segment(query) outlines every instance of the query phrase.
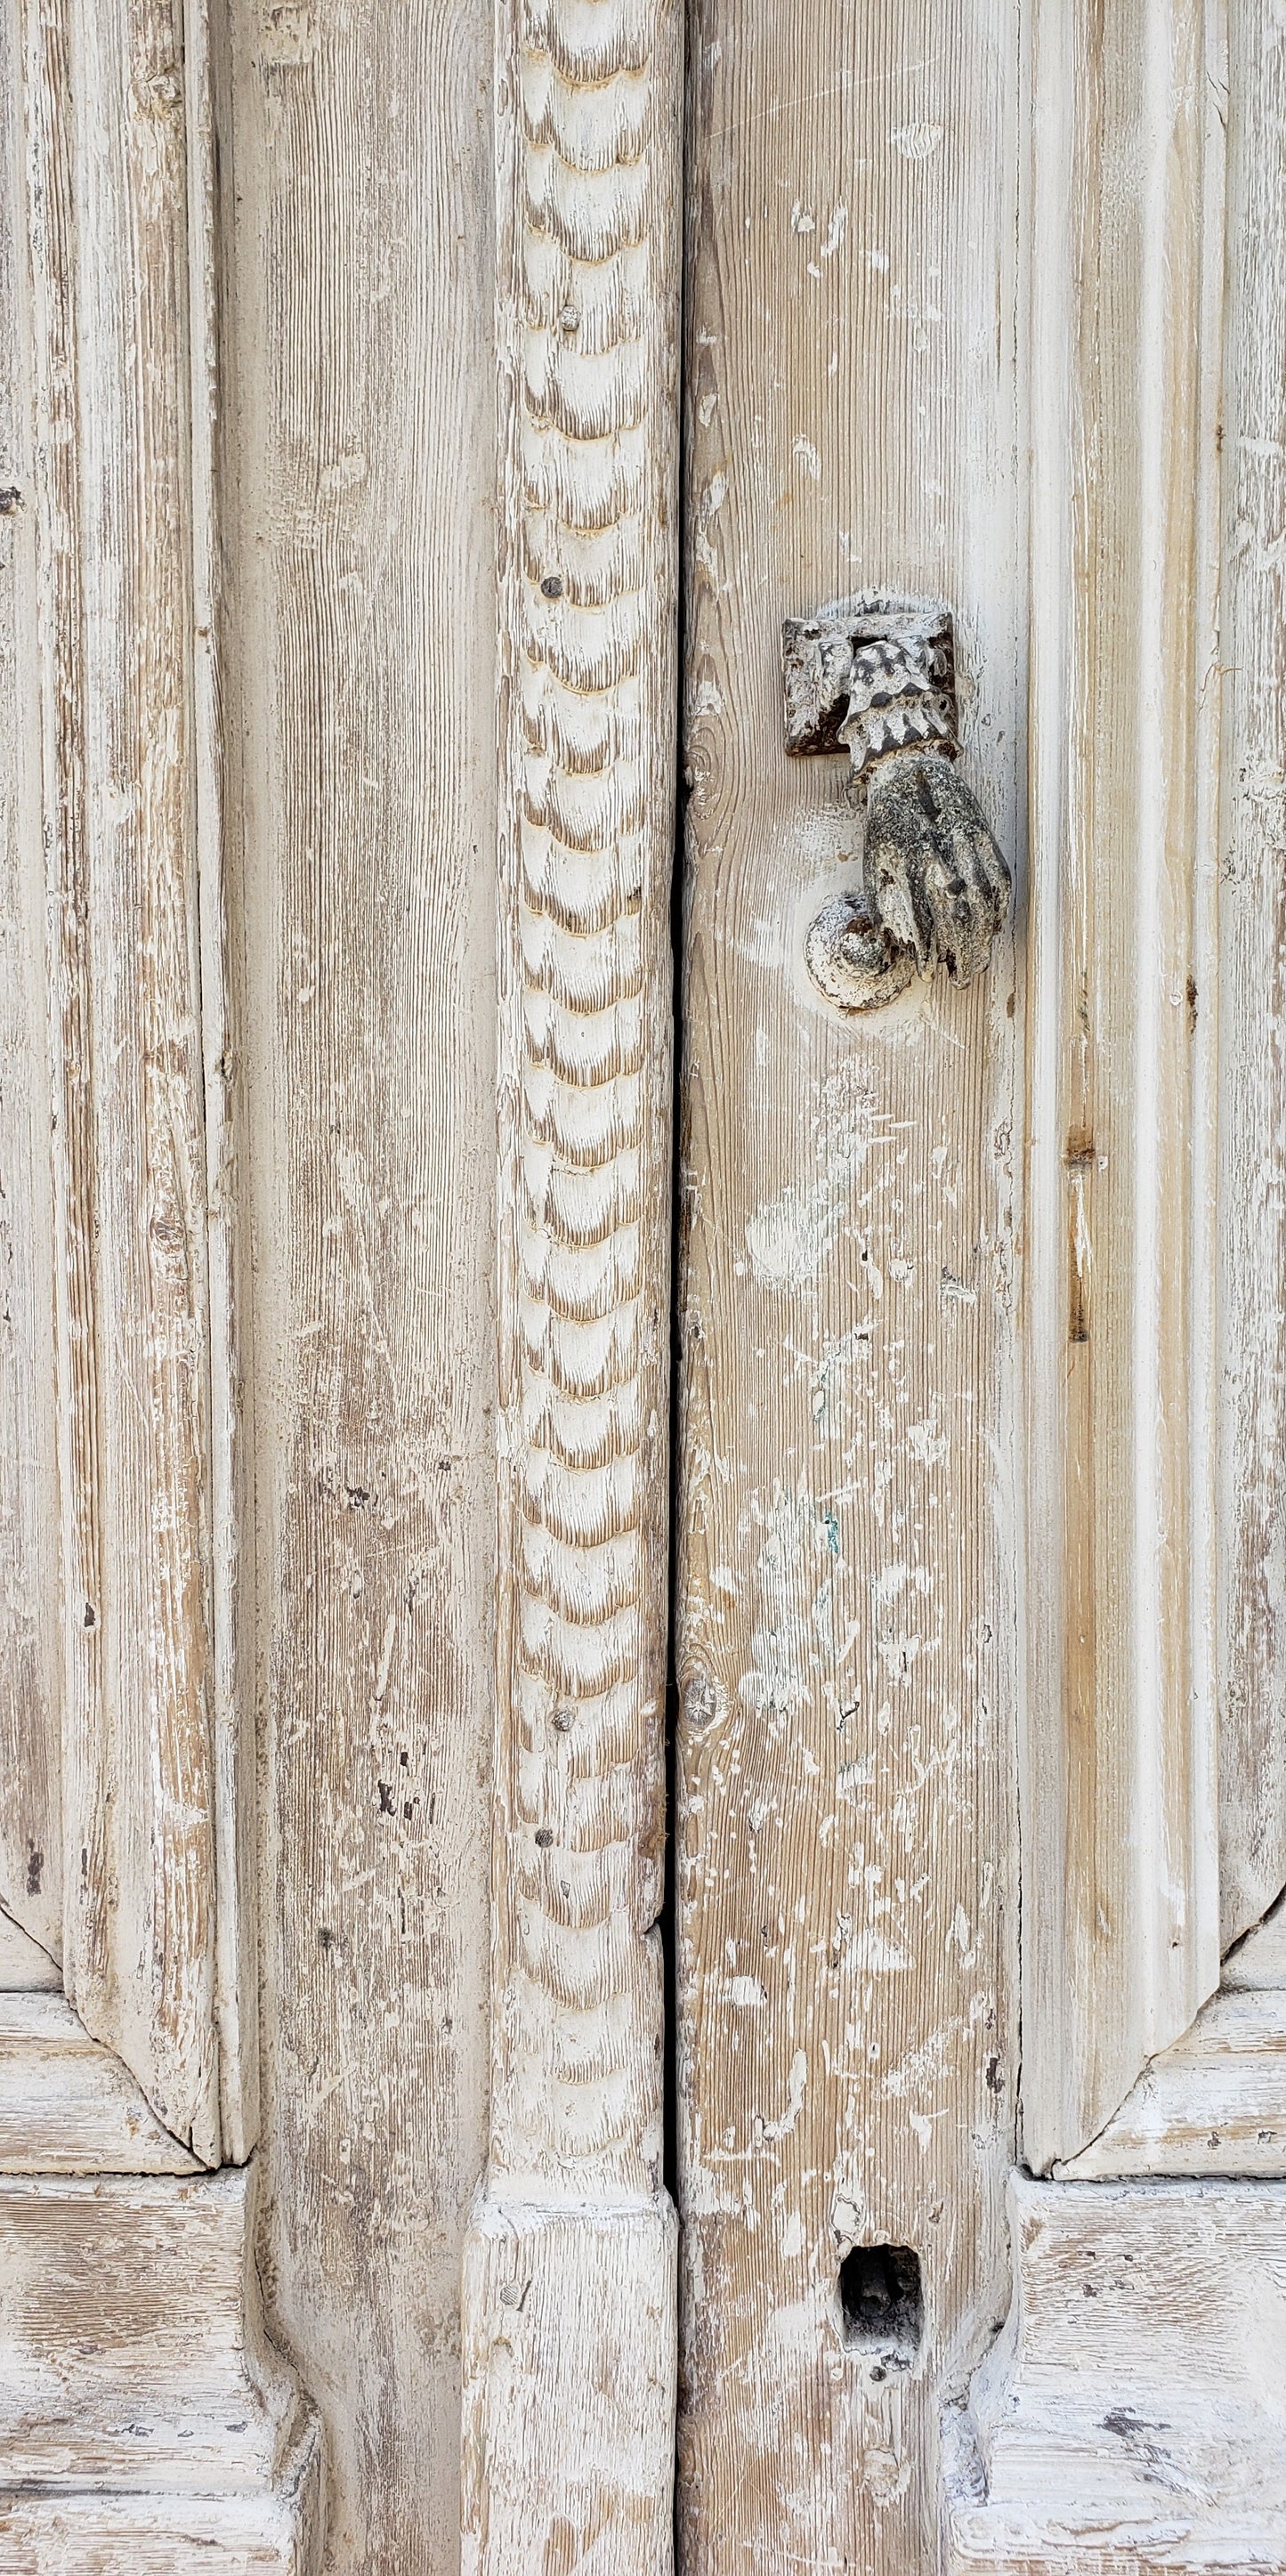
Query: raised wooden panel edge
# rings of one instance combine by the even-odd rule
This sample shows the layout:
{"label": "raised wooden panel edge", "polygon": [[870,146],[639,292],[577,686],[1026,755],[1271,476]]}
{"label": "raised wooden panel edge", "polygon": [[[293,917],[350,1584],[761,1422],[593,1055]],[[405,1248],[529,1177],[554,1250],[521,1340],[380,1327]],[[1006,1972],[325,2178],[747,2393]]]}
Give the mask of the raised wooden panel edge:
{"label": "raised wooden panel edge", "polygon": [[[682,16],[676,0],[500,0],[496,23],[500,737],[500,1465],[490,2155],[464,2261],[463,2554],[468,2569],[518,2576],[591,2547],[605,2571],[662,2571],[671,2559],[676,2322],[672,2215],[661,2183],[662,1975],[668,1402],[670,1015],[668,936],[674,812],[677,402]],[[529,2330],[559,2365],[559,2403],[521,2398],[526,2363],[506,2359],[507,2249],[517,2230],[534,2265]]]}
{"label": "raised wooden panel edge", "polygon": [[56,1622],[48,1611],[57,1583],[58,1518],[54,1378],[53,1226],[45,961],[44,858],[40,833],[38,707],[31,643],[35,556],[25,234],[20,25],[15,0],[0,10],[0,1898],[50,1951],[60,1949],[62,1908],[59,1662]]}
{"label": "raised wooden panel edge", "polygon": [[1261,1913],[1286,1880],[1286,1488],[1286,1147],[1281,1108],[1286,1067],[1286,600],[1280,544],[1286,489],[1286,31],[1270,0],[1232,0],[1229,17],[1225,480],[1222,628],[1224,771],[1220,890],[1220,1214],[1218,1256],[1218,1343],[1221,1365],[1219,1517],[1220,1859],[1222,1941],[1229,1944]]}
{"label": "raised wooden panel edge", "polygon": [[1042,0],[1035,17],[1029,234],[1031,431],[1031,848],[1028,1205],[1025,1311],[1028,1477],[1026,1709],[1023,1736],[1023,2152],[1037,2170],[1077,2153],[1112,2114],[1148,2058],[1177,2039],[1218,1983],[1214,1635],[1214,1194],[1215,1152],[1218,463],[1222,191],[1218,14],[1196,0],[1104,15],[1087,1]]}
{"label": "raised wooden panel edge", "polygon": [[61,1974],[53,1957],[4,1911],[0,1909],[0,1994],[62,1991]]}
{"label": "raised wooden panel edge", "polygon": [[1283,1896],[1224,1958],[1221,1987],[1227,1991],[1286,1988],[1286,1896]]}
{"label": "raised wooden panel edge", "polygon": [[1286,2184],[1237,2182],[1038,2182],[1016,2174],[1009,2189],[1015,2289],[1009,2322],[974,2380],[966,2407],[949,2410],[944,2424],[944,2568],[958,2576],[1160,2576],[1161,2570],[1219,2576],[1274,2576],[1286,2566],[1286,2415],[1280,2358],[1286,2331]]}
{"label": "raised wooden panel edge", "polygon": [[1286,1991],[1234,1991],[1218,1993],[1198,2015],[1190,2030],[1167,2051],[1151,2060],[1108,2125],[1075,2158],[1053,2166],[1058,2178],[1241,2176],[1265,2178],[1286,2176]]}
{"label": "raised wooden panel edge", "polygon": [[29,2174],[190,2173],[201,2170],[196,2159],[163,2128],[119,2058],[88,2034],[61,1992],[0,1994],[0,2172]]}
{"label": "raised wooden panel edge", "polygon": [[314,2576],[320,2562],[324,2518],[318,2426],[285,2362],[264,2334],[250,2253],[253,2223],[253,2173],[244,2170],[196,2178],[0,2178],[0,2567],[6,2576],[226,2576]]}
{"label": "raised wooden panel edge", "polygon": [[[232,1626],[232,1371],[219,1068],[226,1050],[221,998],[211,399],[211,170],[204,20],[160,0],[59,0],[49,6],[24,7],[35,432],[36,579],[55,1108],[54,1174],[62,1554],[63,1730],[66,1985],[85,2025],[128,2063],[164,2125],[205,2162],[247,2152],[253,2132],[252,2035],[235,2001],[249,1963]],[[224,1211],[210,1236],[211,1176]]]}

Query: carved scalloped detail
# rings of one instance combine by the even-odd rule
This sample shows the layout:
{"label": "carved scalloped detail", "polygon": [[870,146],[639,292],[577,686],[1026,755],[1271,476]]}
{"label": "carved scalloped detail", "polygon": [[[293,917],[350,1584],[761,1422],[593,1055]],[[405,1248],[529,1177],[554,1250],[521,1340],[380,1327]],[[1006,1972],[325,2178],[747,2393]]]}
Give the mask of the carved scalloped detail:
{"label": "carved scalloped detail", "polygon": [[670,849],[675,357],[672,55],[656,0],[518,0],[501,33],[511,164],[502,172],[498,326],[501,370],[502,1450],[507,1465],[502,1530],[493,2169],[576,2188],[654,2188],[660,2147],[660,1971],[653,1940],[662,1846],[668,998],[664,978]]}

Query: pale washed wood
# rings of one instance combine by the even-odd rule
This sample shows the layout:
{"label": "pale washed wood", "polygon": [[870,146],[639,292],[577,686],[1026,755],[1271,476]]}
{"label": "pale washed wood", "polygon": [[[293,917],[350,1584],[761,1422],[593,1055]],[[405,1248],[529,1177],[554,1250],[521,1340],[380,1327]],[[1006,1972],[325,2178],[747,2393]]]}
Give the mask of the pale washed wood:
{"label": "pale washed wood", "polygon": [[213,1736],[215,1914],[214,2009],[218,2037],[221,2153],[228,2163],[246,2160],[259,2128],[256,1746],[252,1696],[254,1677],[254,1497],[250,1479],[252,1394],[241,1346],[250,1297],[251,1233],[244,1219],[244,1055],[234,1014],[225,848],[234,823],[226,805],[230,756],[223,719],[227,571],[224,491],[237,485],[236,409],[221,366],[222,226],[236,219],[219,182],[219,114],[213,53],[225,21],[202,0],[184,0],[182,30],[187,196],[187,356],[190,373],[189,458],[192,578],[192,756],[204,1108],[209,1376],[210,1678]]}
{"label": "pale washed wood", "polygon": [[318,2428],[292,2373],[264,2334],[251,2257],[253,2207],[249,2175],[231,2172],[195,2180],[25,2178],[0,2180],[0,2564],[6,2576],[196,2576],[208,2567],[219,2576],[313,2576],[319,2564],[322,2512]]}
{"label": "pale washed wood", "polygon": [[1053,2168],[1059,2178],[1214,2176],[1271,2178],[1286,2175],[1286,1991],[1261,1990],[1216,1993],[1180,2040],[1149,2063],[1110,2122],[1079,2155]]}
{"label": "pale washed wood", "polygon": [[262,1839],[264,2269],[271,2317],[325,2420],[331,2576],[451,2576],[459,2546],[459,2277],[464,2218],[486,2153],[487,1818],[494,1676],[495,675],[491,16],[444,0],[216,12],[227,61],[219,65],[225,382],[236,394],[221,485],[227,592],[221,675],[227,722],[233,992],[247,1126],[237,1201],[256,1282],[244,1374],[254,1478]]}
{"label": "pale washed wood", "polygon": [[1103,12],[1089,0],[1044,0],[1036,12],[1030,218],[1031,543],[1029,1176],[1025,1297],[1029,1476],[1024,1747],[1023,2135],[1026,2159],[1038,2169],[1077,2152],[1115,2110],[1146,2061],[1181,2035],[1218,1981],[1213,1603],[1213,1142],[1216,997],[1212,923],[1217,434],[1221,212],[1216,121],[1199,0]]}
{"label": "pale washed wood", "polygon": [[1286,1898],[1283,1898],[1224,1960],[1220,1984],[1227,1990],[1286,1989]]}
{"label": "pale washed wood", "polygon": [[23,192],[21,51],[16,12],[0,12],[0,1898],[48,1948],[61,1948],[62,1908],[58,1649],[55,1602],[58,1552],[48,1040],[44,972],[44,870],[39,817],[39,740],[32,640],[35,530],[24,296],[26,219]]}
{"label": "pale washed wood", "polygon": [[51,1955],[6,1914],[0,1911],[0,1994],[50,1992],[62,1992],[61,1972]]}
{"label": "pale washed wood", "polygon": [[1261,1915],[1286,1880],[1286,1181],[1286,590],[1279,542],[1286,505],[1286,26],[1272,0],[1231,0],[1229,76],[1228,297],[1222,643],[1225,750],[1220,892],[1220,1041],[1223,1070],[1220,1131],[1219,1341],[1223,1375],[1220,1463],[1220,1811],[1222,1936],[1225,1946]]}
{"label": "pale washed wood", "polygon": [[[846,1022],[813,991],[801,952],[820,905],[860,874],[845,759],[785,757],[780,623],[869,584],[945,599],[954,612],[962,687],[962,770],[1018,867],[1024,670],[1014,351],[1020,17],[1007,3],[824,0],[803,14],[703,0],[691,40],[687,758],[690,779],[681,1183],[683,1360],[679,1553],[679,2170],[684,2239],[678,2543],[686,2576],[813,2567],[905,2576],[936,2564],[938,2414],[1004,2307],[1003,2176],[1012,2151],[1017,2059],[1015,1448],[1015,1242],[1022,1153],[1013,937],[968,992],[918,978],[889,1008]],[[842,2339],[837,2272],[849,2246],[883,2239],[919,2254],[927,2313],[922,2354],[906,2372]]]}
{"label": "pale washed wood", "polygon": [[[497,15],[500,755],[500,1534],[492,1906],[492,2090],[488,2176],[465,2254],[464,2565],[501,2576],[593,2559],[606,2575],[660,2576],[671,2560],[676,2341],[673,2214],[661,2184],[664,1731],[667,1553],[670,1015],[668,941],[673,822],[681,13],[676,0],[502,0]],[[514,2230],[531,2273],[521,2330],[507,2312],[504,2271]]]}
{"label": "pale washed wood", "polygon": [[[194,557],[209,554],[194,514],[187,127],[180,27],[168,0],[60,0],[50,8],[26,8],[38,527],[38,605],[55,1068],[55,1168],[64,1667],[64,1829],[75,1860],[64,1893],[67,1990],[87,2027],[127,2062],[165,2126],[208,2162],[222,2151],[215,1913],[235,1904],[235,1871],[216,1884],[236,1823],[217,1830],[210,1391],[225,1375],[210,1330],[198,867],[212,709],[194,680]],[[231,2079],[230,2144],[247,2145],[241,2081]],[[240,2035],[230,2014],[222,2032],[225,2057]],[[208,864],[217,864],[217,827],[204,833]],[[204,347],[196,400],[206,400]]]}
{"label": "pale washed wood", "polygon": [[1286,2555],[1286,2185],[1241,2183],[1040,2184],[1017,2175],[1011,2189],[1015,2299],[1008,2326],[973,2386],[968,2410],[949,2425],[945,2567],[958,2576],[1159,2576],[1181,2570],[1215,2576],[1280,2576]]}
{"label": "pale washed wood", "polygon": [[0,2173],[190,2173],[200,2170],[196,2160],[160,2125],[134,2080],[113,2052],[91,2038],[61,1993],[0,1993]]}
{"label": "pale washed wood", "polygon": [[620,2568],[635,2576],[663,2576],[673,2557],[667,2511],[671,2478],[657,2470],[673,2456],[675,2393],[676,2230],[672,2208],[656,2197],[559,2208],[493,2196],[484,2201],[467,2240],[463,2286],[464,2388],[462,2522],[469,2561],[503,2571],[539,2566]]}

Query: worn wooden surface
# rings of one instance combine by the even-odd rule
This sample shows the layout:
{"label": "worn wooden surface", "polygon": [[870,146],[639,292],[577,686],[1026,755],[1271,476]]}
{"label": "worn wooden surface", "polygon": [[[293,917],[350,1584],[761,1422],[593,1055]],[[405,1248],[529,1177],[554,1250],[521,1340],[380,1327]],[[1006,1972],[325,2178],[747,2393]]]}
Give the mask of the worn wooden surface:
{"label": "worn wooden surface", "polygon": [[[704,0],[691,40],[687,757],[689,782],[683,1030],[678,1819],[678,2106],[683,2265],[678,2539],[685,2576],[734,2576],[794,2563],[905,2572],[935,2565],[938,2414],[1005,2308],[1002,2202],[1016,2088],[1016,1836],[1012,1775],[1017,1657],[1012,1528],[1013,1241],[1022,1150],[1014,1087],[1017,1010],[1011,939],[969,992],[919,981],[886,1011],[848,1025],[808,985],[800,951],[818,905],[858,873],[844,759],[784,757],[780,622],[866,584],[943,596],[956,612],[964,766],[1013,864],[1021,858],[1017,768],[1023,691],[1014,371],[1018,20],[1005,0],[944,12],[913,0],[785,13]],[[837,2286],[842,2255],[883,2240],[919,2256],[926,2322],[918,2356],[904,2368],[844,2337]]]}
{"label": "worn wooden surface", "polygon": [[[662,2185],[662,1990],[669,1387],[670,893],[673,839],[682,14],[677,0],[608,0],[590,13],[568,0],[504,0],[496,20],[500,742],[500,1472],[492,1959],[492,2093],[487,2188],[471,2228],[465,2273],[464,2563],[503,2576],[593,2559],[609,2576],[660,2576],[673,2557],[674,2216]],[[522,2324],[510,2313],[515,2228],[523,2267]],[[557,2407],[542,2402],[542,2373],[566,2382]]]}
{"label": "worn wooden surface", "polygon": [[1233,0],[1229,18],[1228,301],[1221,662],[1224,672],[1224,805],[1219,896],[1221,1097],[1220,1133],[1219,1338],[1222,1385],[1220,1472],[1220,1867],[1222,1936],[1226,1945],[1258,1918],[1286,1883],[1286,1482],[1286,1117],[1286,598],[1280,542],[1286,483],[1286,31],[1270,0]]}
{"label": "worn wooden surface", "polygon": [[0,2171],[23,2173],[189,2173],[200,2169],[196,2159],[160,2125],[136,2083],[113,2052],[91,2038],[63,1995],[39,1992],[0,1994]]}
{"label": "worn wooden surface", "polygon": [[51,1608],[57,1593],[58,1522],[53,1315],[53,1229],[47,1011],[44,968],[44,867],[40,833],[38,703],[34,655],[35,527],[25,277],[26,241],[20,27],[16,7],[0,10],[0,1898],[46,1946],[59,1951],[62,1937],[61,1790],[58,1630]]}
{"label": "worn wooden surface", "polygon": [[52,1956],[38,1944],[9,1916],[0,1911],[0,1995],[63,1991],[60,1971]]}
{"label": "worn wooden surface", "polygon": [[466,2565],[509,2571],[588,2566],[629,2576],[664,2576],[673,2564],[672,2509],[675,2394],[676,2230],[672,2208],[658,2197],[529,2204],[493,2193],[483,2203],[467,2238],[463,2280],[462,2525]]}
{"label": "worn wooden surface", "polygon": [[1011,2190],[1015,2298],[1008,2325],[979,2376],[968,2411],[950,2426],[946,2565],[952,2576],[1115,2576],[1155,2576],[1180,2570],[1277,2576],[1286,2565],[1286,2402],[1280,2356],[1286,2331],[1286,2185],[1221,2183],[1041,2184],[1017,2174]]}
{"label": "worn wooden surface", "polygon": [[485,2151],[488,1795],[494,1660],[494,739],[492,199],[489,13],[447,4],[251,7],[232,11],[221,87],[226,367],[237,396],[224,494],[229,587],[226,661],[233,883],[247,1143],[239,1200],[256,1264],[248,1397],[253,1413],[261,1789],[265,2199],[260,2248],[271,2321],[320,2407],[326,2431],[330,2576],[446,2576],[458,2554],[458,2305],[461,2232]]}
{"label": "worn wooden surface", "polygon": [[[63,1675],[64,1830],[77,1861],[64,1890],[67,1991],[88,2028],[123,2056],[164,2124],[208,2162],[222,2153],[220,2034],[215,1919],[235,1907],[235,1878],[218,1879],[236,1824],[218,1821],[210,1412],[220,1399],[220,1360],[210,1336],[199,868],[208,711],[194,693],[194,475],[189,291],[196,254],[189,221],[188,113],[179,21],[167,0],[65,1],[25,11],[36,438],[37,618],[43,709],[42,785],[55,1069],[54,1140]],[[248,2143],[236,2071],[228,2143]]]}
{"label": "worn wooden surface", "polygon": [[1104,13],[1090,0],[1036,10],[1031,168],[1031,551],[1029,1149],[1024,1315],[1030,1472],[1025,1612],[1023,2136],[1032,2166],[1075,2154],[1115,2110],[1147,2058],[1177,2039],[1218,1980],[1214,1679],[1213,1216],[1216,994],[1212,928],[1219,338],[1218,132],[1198,0]]}
{"label": "worn wooden surface", "polygon": [[250,2262],[251,2185],[244,2171],[199,2178],[0,2179],[0,2566],[11,2576],[268,2576],[316,2576],[322,2509],[318,2428],[291,2375],[264,2336]]}
{"label": "worn wooden surface", "polygon": [[1224,1960],[1221,1983],[1228,1991],[1286,1990],[1286,1902],[1284,1898],[1237,1946]]}
{"label": "worn wooden surface", "polygon": [[1078,2156],[1054,2167],[1055,2175],[1072,2179],[1139,2176],[1286,2177],[1286,1992],[1263,1989],[1217,1993],[1198,2015],[1190,2029],[1165,2052],[1151,2060],[1110,2121]]}

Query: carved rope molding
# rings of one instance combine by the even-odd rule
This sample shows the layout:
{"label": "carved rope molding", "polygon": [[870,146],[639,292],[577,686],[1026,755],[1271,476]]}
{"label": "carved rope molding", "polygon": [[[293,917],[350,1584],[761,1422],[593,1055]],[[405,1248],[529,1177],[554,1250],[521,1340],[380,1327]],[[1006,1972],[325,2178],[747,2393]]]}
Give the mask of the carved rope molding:
{"label": "carved rope molding", "polygon": [[501,0],[497,19],[500,813],[500,1544],[492,1991],[493,2085],[488,2181],[474,2212],[464,2260],[463,2524],[465,2564],[515,2576],[591,2546],[605,2569],[663,2571],[671,2558],[675,2337],[675,2220],[660,2182],[664,1781],[670,1030],[668,926],[673,823],[681,13],[670,0]]}
{"label": "carved rope molding", "polygon": [[660,1909],[663,1823],[664,1568],[669,1007],[665,979],[672,802],[670,769],[674,315],[664,293],[672,240],[669,85],[655,63],[657,11],[634,0],[601,0],[593,9],[535,0],[520,13],[507,77],[513,84],[512,228],[501,237],[502,525],[501,598],[502,1206],[503,1599],[494,2167],[572,2188],[655,2189],[660,2143],[661,1958],[646,1936]]}

